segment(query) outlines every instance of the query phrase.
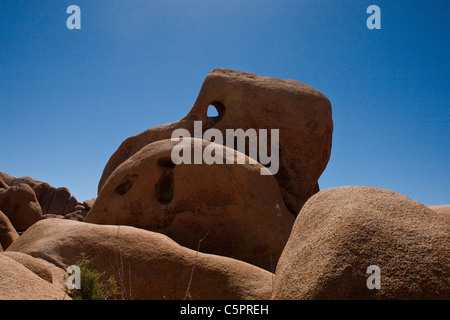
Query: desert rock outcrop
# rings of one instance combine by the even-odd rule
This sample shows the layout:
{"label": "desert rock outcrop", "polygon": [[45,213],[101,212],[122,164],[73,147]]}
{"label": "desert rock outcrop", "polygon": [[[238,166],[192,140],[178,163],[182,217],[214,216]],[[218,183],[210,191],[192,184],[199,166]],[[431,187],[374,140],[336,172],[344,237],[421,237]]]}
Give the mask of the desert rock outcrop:
{"label": "desert rock outcrop", "polygon": [[[135,299],[184,299],[190,282],[189,296],[193,299],[243,299],[250,297],[257,299],[269,299],[272,288],[272,274],[255,266],[229,258],[196,252],[181,246],[162,234],[126,226],[104,226],[62,219],[52,219],[39,221],[9,247],[8,252],[20,252],[46,260],[63,269],[77,262],[81,253],[86,254],[99,272],[106,272],[106,276],[114,276],[119,284],[123,283],[128,290],[124,296]],[[195,267],[192,280],[190,279],[194,265]]]}
{"label": "desert rock outcrop", "polygon": [[[238,259],[273,271],[290,233],[294,218],[285,207],[277,181],[272,175],[261,175],[260,170],[265,168],[260,164],[239,164],[174,164],[171,159],[172,148],[179,143],[169,140],[163,140],[148,145],[119,166],[108,179],[84,221],[91,223],[104,224],[128,225],[165,234],[178,243],[192,249],[196,249],[200,239],[206,238],[202,243],[201,251]],[[189,139],[193,148],[194,141],[198,141],[203,149],[214,146],[222,150],[225,158],[227,148],[233,154],[238,152],[224,146],[198,139]]]}
{"label": "desert rock outcrop", "polygon": [[[308,200],[296,219],[291,236],[279,261],[276,272],[273,299],[450,299],[450,294],[450,249],[449,226],[437,214],[423,205],[407,197],[391,191],[368,187],[341,187],[323,190]],[[371,274],[366,274],[368,267],[373,265],[379,267],[381,288],[369,290],[366,282]]]}
{"label": "desert rock outcrop", "polygon": [[[193,135],[194,121],[202,121],[204,129],[214,128],[219,130],[225,135],[225,129],[256,129],[279,129],[280,166],[276,176],[287,208],[296,216],[304,202],[319,190],[317,181],[325,168],[330,157],[333,127],[330,102],[324,95],[315,89],[300,82],[293,80],[265,77],[245,72],[222,69],[215,69],[209,73],[205,79],[193,108],[182,120],[152,128],[125,140],[111,157],[104,170],[98,188],[99,193],[109,177],[117,167],[147,145],[158,140],[170,139],[172,133],[175,129],[184,128]],[[212,104],[218,111],[218,117],[207,117],[207,109]]]}

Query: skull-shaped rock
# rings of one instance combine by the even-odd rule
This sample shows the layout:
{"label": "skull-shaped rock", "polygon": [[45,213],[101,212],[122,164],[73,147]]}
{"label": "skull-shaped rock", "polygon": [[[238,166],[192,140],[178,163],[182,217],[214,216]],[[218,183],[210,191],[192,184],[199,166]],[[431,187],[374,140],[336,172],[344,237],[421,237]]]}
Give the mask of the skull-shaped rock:
{"label": "skull-shaped rock", "polygon": [[[180,128],[188,129],[193,136],[194,121],[202,121],[202,129],[216,128],[225,135],[225,129],[279,129],[279,169],[275,176],[279,184],[287,208],[296,216],[306,200],[319,190],[318,181],[330,158],[333,126],[330,102],[323,94],[311,87],[294,80],[271,78],[244,72],[222,69],[214,69],[205,79],[197,99],[191,111],[180,121],[157,126],[125,140],[109,160],[103,172],[98,188],[100,192],[107,179],[118,166],[147,145],[158,140],[169,139],[174,130]],[[207,117],[207,110],[212,104],[218,111],[218,117]]]}
{"label": "skull-shaped rock", "polygon": [[[223,160],[224,164],[173,164],[171,153],[178,142],[169,140],[161,140],[148,145],[120,165],[107,179],[85,221],[89,223],[104,224],[129,225],[165,234],[183,246],[196,250],[202,238],[200,251],[235,258],[261,267],[273,272],[279,257],[289,237],[294,218],[284,205],[280,189],[273,175],[261,175],[261,170],[268,170],[259,163],[250,164],[249,158],[241,154],[246,159],[245,164],[225,164],[227,159]],[[211,145],[223,150],[223,158],[227,157],[227,150],[236,156],[238,151],[204,140],[190,138],[185,140],[194,148],[194,141],[200,142],[201,151]]]}

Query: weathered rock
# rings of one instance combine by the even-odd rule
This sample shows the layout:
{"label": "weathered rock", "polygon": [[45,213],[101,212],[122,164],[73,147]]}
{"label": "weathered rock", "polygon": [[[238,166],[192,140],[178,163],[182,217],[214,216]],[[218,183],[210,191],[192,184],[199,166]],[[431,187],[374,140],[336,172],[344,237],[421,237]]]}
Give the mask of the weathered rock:
{"label": "weathered rock", "polygon": [[8,189],[9,187],[9,185],[5,183],[5,182],[1,177],[0,175],[0,189]]}
{"label": "weathered rock", "polygon": [[83,205],[79,204],[78,204],[74,207],[74,211],[82,210],[86,210],[87,211],[85,207]]}
{"label": "weathered rock", "polygon": [[450,224],[450,205],[437,205],[433,206],[428,206],[428,208],[429,208],[438,214],[445,222]]}
{"label": "weathered rock", "polygon": [[58,267],[51,263],[45,260],[39,258],[35,258],[29,255],[19,252],[15,252],[5,251],[3,255],[16,261],[24,266],[38,276],[44,280],[54,285],[62,291],[65,291],[66,289],[67,272],[63,269]]}
{"label": "weathered rock", "polygon": [[96,198],[92,198],[91,200],[87,200],[83,202],[83,207],[84,205],[85,209],[89,211],[91,209],[95,202]]}
{"label": "weathered rock", "polygon": [[[106,276],[114,276],[119,284],[123,284],[128,291],[123,293],[125,297],[137,299],[183,299],[190,283],[189,296],[194,299],[243,299],[250,297],[257,299],[269,299],[272,287],[272,273],[243,262],[224,257],[201,253],[182,247],[164,235],[128,226],[106,226],[56,219],[54,220],[43,220],[37,223],[12,244],[8,251],[22,252],[51,262],[63,269],[77,262],[82,252],[86,254],[99,272],[106,272]],[[192,280],[189,279],[195,265]],[[131,286],[131,292],[127,289]]]}
{"label": "weathered rock", "polygon": [[80,221],[84,221],[87,214],[87,211],[85,210],[79,210],[72,212],[65,215],[64,218],[65,219]]}
{"label": "weathered rock", "polygon": [[50,187],[43,193],[40,199],[43,214],[51,214],[64,215],[71,212],[75,211],[75,207],[79,204],[77,200],[74,196],[71,196],[70,192],[66,187],[58,188]]}
{"label": "weathered rock", "polygon": [[[178,142],[163,140],[149,145],[141,150],[116,169],[102,189],[94,205],[84,220],[89,223],[127,225],[164,233],[179,244],[196,250],[199,240],[207,236],[202,243],[201,251],[234,258],[273,271],[290,233],[294,218],[285,207],[277,181],[272,175],[261,175],[261,169],[266,170],[261,164],[246,164],[180,164],[175,166],[171,160],[171,150]],[[198,139],[190,139],[192,147],[195,140],[204,148],[215,146],[222,151],[225,160],[227,149],[233,153],[237,152],[224,146]]]}
{"label": "weathered rock", "polygon": [[33,224],[42,218],[42,212],[38,201],[32,188],[26,184],[18,184],[20,185],[13,186],[8,189],[3,189],[0,193],[0,209],[9,219],[14,227],[18,231],[24,231]]}
{"label": "weathered rock", "polygon": [[[323,190],[308,200],[297,217],[292,233],[276,269],[273,299],[450,299],[450,254],[449,225],[445,223],[432,211],[421,204],[407,197],[391,191],[368,187],[342,187]],[[370,265],[379,266],[381,273],[381,289],[368,290],[367,283],[370,274],[365,274]]]}
{"label": "weathered rock", "polygon": [[11,184],[12,180],[16,179],[15,178],[5,173],[1,172],[0,173],[0,179],[4,181],[8,186]]}
{"label": "weathered rock", "polygon": [[44,183],[44,182],[36,180],[30,177],[22,177],[18,178],[14,178],[10,183],[9,182],[10,186],[18,186],[22,184],[26,184],[30,186],[33,190],[33,188],[40,185]]}
{"label": "weathered rock", "polygon": [[54,284],[48,281],[53,276],[49,273],[44,264],[41,264],[35,259],[22,254],[13,254],[4,252],[0,254],[0,300],[55,300],[70,299],[61,288],[59,284]]}
{"label": "weathered rock", "polygon": [[65,217],[66,216],[51,214],[44,214],[42,218],[43,219],[64,219]]}
{"label": "weathered rock", "polygon": [[48,268],[46,264],[44,264],[42,259],[35,258],[29,255],[19,252],[4,252],[2,255],[10,258],[21,264],[47,282],[51,283],[53,282],[53,278],[52,274]]}
{"label": "weathered rock", "polygon": [[71,197],[71,195],[68,189],[66,188],[57,188],[51,201],[48,209],[46,213],[49,214],[59,214],[64,215],[66,206],[68,202]]}
{"label": "weathered rock", "polygon": [[44,215],[48,213],[48,210],[56,191],[56,188],[52,187],[50,187],[42,194],[39,201],[42,209],[42,212]]}
{"label": "weathered rock", "polygon": [[[279,130],[280,167],[276,177],[279,183],[287,208],[296,216],[304,202],[319,190],[317,181],[327,164],[330,156],[333,127],[330,102],[323,94],[311,87],[294,80],[280,79],[259,76],[251,73],[221,69],[215,69],[206,77],[194,106],[184,119],[176,122],[158,126],[126,139],[112,156],[104,169],[98,188],[99,193],[109,177],[119,165],[150,143],[170,138],[173,131],[178,128],[187,129],[193,137],[193,121],[202,121],[204,129],[215,128],[224,133],[226,129],[275,129]],[[207,108],[212,104],[218,109],[219,117],[207,117]]]}
{"label": "weathered rock", "polygon": [[3,249],[6,250],[10,245],[12,243],[19,237],[18,233],[17,233],[9,219],[1,210],[0,213],[0,243]]}
{"label": "weathered rock", "polygon": [[67,214],[76,211],[76,206],[80,204],[78,203],[77,199],[73,196],[71,196],[67,201],[67,202],[64,209],[64,214]]}

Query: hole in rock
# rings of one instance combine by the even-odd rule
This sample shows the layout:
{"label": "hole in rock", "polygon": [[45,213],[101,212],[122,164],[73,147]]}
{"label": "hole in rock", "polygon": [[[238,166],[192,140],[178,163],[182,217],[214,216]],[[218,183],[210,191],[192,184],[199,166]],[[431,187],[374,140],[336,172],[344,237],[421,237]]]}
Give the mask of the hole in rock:
{"label": "hole in rock", "polygon": [[156,198],[160,203],[165,204],[170,203],[173,197],[174,187],[174,177],[173,172],[175,165],[170,157],[166,157],[158,159],[158,164],[163,172],[161,177],[156,186]]}
{"label": "hole in rock", "polygon": [[137,178],[137,175],[128,176],[128,174],[124,180],[119,186],[116,187],[115,192],[120,195],[124,195],[125,194],[130,190],[134,183]]}
{"label": "hole in rock", "polygon": [[158,165],[164,168],[172,168],[172,170],[175,166],[175,165],[170,157],[163,157],[165,158],[160,158],[158,161]]}
{"label": "hole in rock", "polygon": [[217,109],[214,105],[209,105],[207,112],[207,117],[210,118],[218,117],[219,115],[219,113]]}
{"label": "hole in rock", "polygon": [[206,112],[207,112],[206,122],[205,125],[204,130],[206,130],[210,128],[223,118],[225,112],[225,108],[223,104],[221,102],[215,101],[209,105],[209,106]]}

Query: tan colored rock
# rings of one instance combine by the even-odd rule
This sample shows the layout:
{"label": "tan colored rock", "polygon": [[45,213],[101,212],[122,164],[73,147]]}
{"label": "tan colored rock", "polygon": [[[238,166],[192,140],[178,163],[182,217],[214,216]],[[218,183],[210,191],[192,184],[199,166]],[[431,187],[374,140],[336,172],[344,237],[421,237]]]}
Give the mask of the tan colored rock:
{"label": "tan colored rock", "polygon": [[[226,129],[279,129],[280,169],[276,175],[287,207],[295,217],[305,201],[319,190],[317,181],[327,164],[330,156],[333,127],[330,102],[323,94],[313,88],[295,80],[281,79],[260,76],[245,72],[221,69],[215,69],[208,74],[192,109],[182,120],[152,128],[125,140],[107,163],[100,181],[98,191],[100,192],[107,179],[119,165],[150,143],[170,138],[173,131],[178,128],[185,128],[193,135],[193,121],[202,121],[204,129],[215,128],[224,133]],[[215,105],[220,116],[214,118],[206,116],[209,105]]]}
{"label": "tan colored rock", "polygon": [[10,187],[9,189],[3,189],[0,193],[0,210],[8,217],[15,229],[19,232],[24,231],[33,224],[42,218],[42,212],[38,201],[32,188],[26,184],[19,184],[19,185]]}
{"label": "tan colored rock", "polygon": [[[241,260],[269,270],[274,270],[279,257],[289,236],[294,219],[284,205],[281,193],[276,180],[272,175],[261,175],[261,169],[267,170],[260,164],[241,164],[186,164],[174,165],[171,160],[171,150],[178,142],[164,140],[148,145],[126,161],[110,176],[85,220],[90,223],[105,224],[128,225],[165,234],[178,243],[192,249],[196,249],[200,239],[208,235],[202,243],[202,252],[217,254]],[[225,159],[227,147],[202,140],[197,139],[203,148],[215,146],[222,150]],[[190,139],[192,147],[195,139]]]}
{"label": "tan colored rock", "polygon": [[438,214],[445,222],[450,224],[450,205],[436,205],[432,206],[428,206],[428,208],[429,208]]}
{"label": "tan colored rock", "polygon": [[26,254],[19,252],[4,252],[3,255],[8,257],[18,262],[47,282],[52,283],[53,281],[52,273],[49,270],[46,264],[43,263],[41,259],[38,259]]}
{"label": "tan colored rock", "polygon": [[[70,299],[59,286],[48,282],[20,263],[9,257],[7,253],[2,253],[0,256],[0,300],[61,300],[63,299],[70,300]],[[37,266],[28,259],[29,267],[32,265]]]}
{"label": "tan colored rock", "polygon": [[0,243],[3,249],[6,250],[19,236],[17,232],[14,228],[8,217],[1,211],[0,212]]}
{"label": "tan colored rock", "polygon": [[[273,299],[450,299],[450,254],[449,225],[445,223],[432,211],[421,204],[407,197],[391,191],[369,187],[341,187],[323,190],[308,200],[297,217],[292,233],[276,269]],[[370,265],[379,266],[381,273],[381,289],[368,290],[367,281],[370,275],[365,273]]]}
{"label": "tan colored rock", "polygon": [[[243,262],[224,257],[201,253],[182,247],[165,235],[127,226],[107,226],[84,223],[68,220],[55,219],[53,220],[43,220],[37,223],[12,244],[8,251],[22,252],[51,262],[64,269],[78,261],[81,253],[85,253],[94,264],[96,270],[116,277],[119,284],[123,283],[127,290],[124,297],[138,299],[183,299],[190,282],[189,296],[194,299],[243,299],[250,297],[257,299],[269,299],[272,287],[272,273]],[[195,265],[192,281],[189,280]],[[123,279],[118,274],[124,274]]]}

